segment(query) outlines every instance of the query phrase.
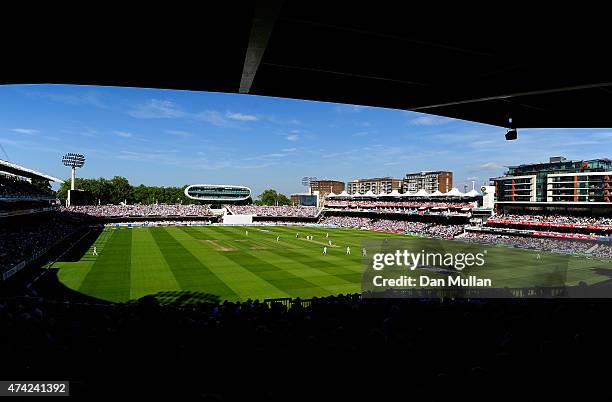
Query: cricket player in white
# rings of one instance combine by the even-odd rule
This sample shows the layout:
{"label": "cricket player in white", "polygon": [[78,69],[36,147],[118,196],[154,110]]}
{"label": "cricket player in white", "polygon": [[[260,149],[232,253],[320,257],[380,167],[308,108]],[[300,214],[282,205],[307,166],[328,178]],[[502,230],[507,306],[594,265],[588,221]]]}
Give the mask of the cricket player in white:
{"label": "cricket player in white", "polygon": [[330,240],[328,242],[330,247],[331,245],[332,247],[332,241]]}
{"label": "cricket player in white", "polygon": [[349,246],[347,246],[346,250],[346,254],[349,255],[351,255],[351,251]]}
{"label": "cricket player in white", "polygon": [[327,254],[327,246],[324,246],[323,250],[323,254]]}
{"label": "cricket player in white", "polygon": [[245,231],[245,235],[248,236],[248,231],[249,230]]}
{"label": "cricket player in white", "polygon": [[93,249],[93,254],[94,256],[98,256],[97,249],[97,248],[95,245]]}
{"label": "cricket player in white", "polygon": [[326,233],[326,238],[330,237],[329,236],[329,233]]}
{"label": "cricket player in white", "polygon": [[277,236],[276,241],[279,242],[279,240],[280,236]]}
{"label": "cricket player in white", "polygon": [[363,257],[367,256],[367,253],[366,248],[362,248],[362,255]]}

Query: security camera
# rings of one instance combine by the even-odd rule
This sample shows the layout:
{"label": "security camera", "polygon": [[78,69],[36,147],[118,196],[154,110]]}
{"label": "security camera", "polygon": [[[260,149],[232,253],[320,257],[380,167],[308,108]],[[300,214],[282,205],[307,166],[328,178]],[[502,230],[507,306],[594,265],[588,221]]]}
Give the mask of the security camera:
{"label": "security camera", "polygon": [[518,136],[517,137],[517,133],[516,129],[509,129],[505,135],[505,139],[509,141],[512,140],[516,140]]}

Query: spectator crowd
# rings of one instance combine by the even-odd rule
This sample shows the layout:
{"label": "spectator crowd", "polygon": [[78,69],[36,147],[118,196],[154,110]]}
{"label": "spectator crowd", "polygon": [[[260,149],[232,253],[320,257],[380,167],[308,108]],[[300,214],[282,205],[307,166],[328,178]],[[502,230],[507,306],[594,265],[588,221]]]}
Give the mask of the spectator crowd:
{"label": "spectator crowd", "polygon": [[478,232],[466,232],[460,239],[461,241],[496,245],[501,244],[514,247],[539,250],[544,251],[568,254],[585,253],[590,250],[590,254],[596,257],[605,258],[612,258],[612,246],[604,243],[598,243],[575,240],[551,238],[519,236],[504,234],[497,234]]}
{"label": "spectator crowd", "polygon": [[451,239],[463,232],[463,225],[444,225],[429,223],[398,220],[382,219],[359,217],[337,216],[327,216],[321,220],[321,224],[335,225],[341,227],[357,228],[371,230],[404,233],[411,233],[429,237]]}
{"label": "spectator crowd", "polygon": [[209,205],[187,204],[155,204],[145,205],[138,204],[134,205],[99,205],[77,206],[63,207],[61,211],[82,214],[98,217],[153,216],[208,216],[213,215]]}
{"label": "spectator crowd", "polygon": [[45,252],[52,246],[60,241],[75,231],[79,227],[75,224],[56,217],[51,218],[35,220],[24,220],[17,224],[6,224],[0,225],[0,274],[20,263],[37,257]]}
{"label": "spectator crowd", "polygon": [[325,207],[336,208],[391,208],[414,209],[422,208],[425,209],[437,208],[446,209],[459,209],[466,208],[470,209],[475,207],[473,203],[459,202],[417,202],[413,201],[399,202],[396,201],[392,202],[356,201],[337,201],[329,200],[325,202]]}
{"label": "spectator crowd", "polygon": [[612,217],[606,217],[583,216],[565,215],[557,215],[553,214],[549,215],[503,214],[496,214],[491,217],[491,219],[515,221],[516,222],[522,221],[525,222],[561,224],[594,225],[605,226],[612,226]]}
{"label": "spectator crowd", "polygon": [[17,176],[0,173],[0,198],[32,197],[51,197],[50,193],[41,190],[35,187],[28,181]]}
{"label": "spectator crowd", "polygon": [[[449,396],[464,395],[468,397],[487,384],[499,390],[510,383],[520,394],[538,395],[538,389],[550,396],[567,391],[561,384],[587,384],[605,394],[607,372],[592,359],[603,362],[610,358],[608,321],[610,302],[605,300],[571,300],[361,299],[357,294],[313,299],[310,303],[272,304],[254,301],[201,303],[192,306],[160,305],[150,296],[136,303],[105,305],[86,303],[44,301],[38,298],[11,300],[0,299],[0,349],[3,378],[36,379],[52,377],[70,381],[71,396],[110,400],[120,394],[129,398],[183,400],[251,400],[284,401],[299,393],[300,399],[316,400],[324,393],[330,400],[387,399],[404,399],[407,394],[431,395],[438,388],[447,389]],[[236,367],[254,367],[242,371]]]}
{"label": "spectator crowd", "polygon": [[227,206],[228,210],[233,214],[238,215],[254,215],[268,217],[284,217],[307,218],[316,218],[321,213],[321,208],[310,206],[266,206],[244,205],[237,205],[235,206]]}

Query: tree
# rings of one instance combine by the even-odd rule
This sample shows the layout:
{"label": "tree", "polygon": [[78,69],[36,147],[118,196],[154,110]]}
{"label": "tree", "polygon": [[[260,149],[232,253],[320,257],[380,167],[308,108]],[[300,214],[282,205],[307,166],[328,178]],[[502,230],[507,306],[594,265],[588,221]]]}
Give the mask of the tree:
{"label": "tree", "polygon": [[[97,203],[99,199],[101,204],[118,204],[124,201],[124,200],[131,204],[148,204],[161,203],[174,204],[178,203],[189,204],[197,203],[197,201],[187,198],[184,194],[184,189],[188,186],[176,187],[170,187],[148,186],[142,184],[138,186],[132,186],[126,178],[121,176],[116,176],[109,180],[104,178],[94,179],[89,179],[77,178],[75,181],[75,188],[86,191],[90,194],[92,200]],[[70,188],[70,180],[65,180],[56,194],[61,199],[66,199]]]}
{"label": "tree", "polygon": [[133,188],[125,177],[115,176],[110,181],[111,203],[116,204],[125,201],[129,203],[133,203]]}
{"label": "tree", "polygon": [[50,184],[49,180],[37,178],[32,178],[31,181],[31,185],[35,188],[42,194],[46,194],[51,195],[54,193]]}
{"label": "tree", "polygon": [[273,189],[266,189],[263,193],[259,195],[258,200],[254,201],[256,205],[291,205],[292,203],[290,199],[283,194],[280,193]]}

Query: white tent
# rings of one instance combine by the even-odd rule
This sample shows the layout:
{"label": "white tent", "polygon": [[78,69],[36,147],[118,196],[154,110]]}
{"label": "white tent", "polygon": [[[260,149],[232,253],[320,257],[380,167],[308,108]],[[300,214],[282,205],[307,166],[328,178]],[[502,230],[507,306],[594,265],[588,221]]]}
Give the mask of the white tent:
{"label": "white tent", "polygon": [[336,196],[336,194],[332,192],[328,194],[327,194],[326,198],[335,198]]}
{"label": "white tent", "polygon": [[421,189],[416,192],[417,193],[412,194],[413,196],[420,197],[426,197],[431,195],[426,191],[427,190]]}
{"label": "white tent", "polygon": [[444,195],[449,196],[455,196],[460,197],[464,195],[463,193],[456,188],[452,188],[452,189]]}
{"label": "white tent", "polygon": [[363,193],[363,196],[368,197],[374,197],[377,195],[371,190],[367,191],[364,195]]}
{"label": "white tent", "polygon": [[477,190],[473,189],[463,195],[466,197],[476,197],[481,195]]}
{"label": "white tent", "polygon": [[401,195],[397,189],[393,190],[392,191],[392,192],[388,194],[387,195],[387,196],[396,197],[400,197]]}
{"label": "white tent", "polygon": [[351,195],[345,190],[343,191],[339,194],[338,193],[338,197],[350,197]]}
{"label": "white tent", "polygon": [[438,190],[436,190],[436,191],[428,195],[433,196],[442,196],[445,194],[443,193]]}

